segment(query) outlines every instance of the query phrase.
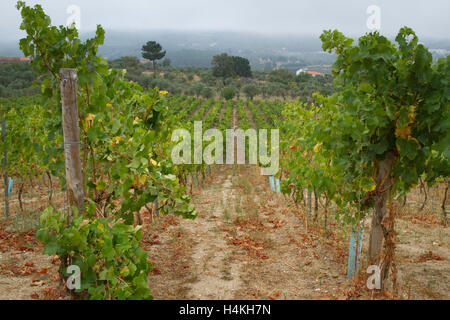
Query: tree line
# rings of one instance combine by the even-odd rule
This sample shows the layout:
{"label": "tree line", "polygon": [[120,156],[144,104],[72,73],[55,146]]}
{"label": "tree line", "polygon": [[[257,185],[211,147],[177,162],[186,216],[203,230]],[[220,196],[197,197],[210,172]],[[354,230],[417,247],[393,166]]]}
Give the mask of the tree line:
{"label": "tree line", "polygon": [[[173,94],[201,97],[207,99],[220,96],[228,99],[239,98],[243,96],[249,99],[253,99],[258,96],[264,99],[277,98],[299,100],[306,102],[312,102],[312,93],[319,91],[325,95],[333,93],[332,78],[329,74],[322,77],[313,77],[307,74],[296,75],[286,69],[267,71],[252,70],[248,59],[223,53],[213,57],[210,68],[183,67],[185,68],[172,67],[170,59],[166,58],[166,52],[158,42],[150,41],[142,46],[142,57],[150,62],[146,64],[141,63],[140,58],[133,56],[126,56],[109,62],[112,67],[127,70],[126,78],[138,83],[146,89],[157,87]],[[0,65],[0,97],[12,97],[37,94],[39,90],[39,81],[36,88],[31,88],[37,77],[31,65],[27,63],[6,63]]]}

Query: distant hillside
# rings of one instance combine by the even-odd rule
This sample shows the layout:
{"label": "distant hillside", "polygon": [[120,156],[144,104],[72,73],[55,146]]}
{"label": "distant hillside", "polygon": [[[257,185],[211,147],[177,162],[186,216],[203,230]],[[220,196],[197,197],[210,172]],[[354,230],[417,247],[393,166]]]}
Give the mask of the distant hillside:
{"label": "distant hillside", "polygon": [[106,42],[99,52],[109,59],[115,59],[125,55],[131,55],[140,57],[140,49],[143,43],[149,40],[154,40],[160,43],[167,51],[167,57],[171,59],[174,66],[183,67],[189,66],[198,67],[210,67],[212,58],[216,54],[224,52],[234,55],[239,55],[249,59],[253,68],[257,70],[271,70],[282,67],[295,71],[305,66],[317,64],[331,64],[335,61],[333,56],[322,52],[320,39],[312,37],[275,37],[252,34],[225,32],[220,33],[159,31],[129,33],[113,31],[107,31]]}
{"label": "distant hillside", "polygon": [[[254,70],[271,70],[279,68],[286,68],[292,71],[313,66],[321,66],[321,70],[327,71],[334,61],[335,57],[322,51],[320,38],[311,36],[265,36],[256,34],[229,32],[206,32],[154,31],[146,31],[128,32],[107,30],[105,43],[100,49],[101,54],[110,60],[119,58],[123,56],[134,56],[141,57],[140,47],[147,41],[152,40],[158,41],[167,51],[167,57],[171,59],[173,66],[182,67],[190,66],[195,67],[210,67],[211,60],[214,55],[224,52],[245,57],[249,59]],[[432,51],[433,55],[437,58],[448,55],[450,51],[450,40],[434,39],[427,39],[423,41]],[[0,56],[22,56],[17,43],[0,43]],[[83,39],[92,35],[88,33],[82,35]]]}

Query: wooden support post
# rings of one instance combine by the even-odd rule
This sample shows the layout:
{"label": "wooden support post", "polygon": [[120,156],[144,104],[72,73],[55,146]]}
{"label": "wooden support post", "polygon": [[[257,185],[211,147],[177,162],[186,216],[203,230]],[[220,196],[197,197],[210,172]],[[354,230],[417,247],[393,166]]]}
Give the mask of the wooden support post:
{"label": "wooden support post", "polygon": [[65,160],[66,178],[66,183],[69,205],[68,225],[71,223],[72,213],[72,206],[77,208],[79,214],[84,214],[84,193],[80,152],[79,117],[77,101],[77,73],[75,69],[70,69],[62,68],[60,71],[60,84],[62,104],[62,119],[64,139]]}
{"label": "wooden support post", "polygon": [[[5,202],[5,209],[6,217],[9,217],[9,201],[8,197],[9,195],[8,191],[9,187],[8,180],[8,176],[6,171],[7,163],[7,152],[5,148],[4,155],[3,167],[4,173],[4,184],[5,192],[4,190]],[[2,124],[2,138],[3,144],[5,144],[6,132],[6,127],[5,118],[2,118],[1,122]]]}

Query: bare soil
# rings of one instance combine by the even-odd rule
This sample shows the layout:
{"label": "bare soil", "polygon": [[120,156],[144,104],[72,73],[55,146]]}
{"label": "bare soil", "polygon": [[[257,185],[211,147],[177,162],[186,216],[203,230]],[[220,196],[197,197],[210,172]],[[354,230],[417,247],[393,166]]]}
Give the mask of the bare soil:
{"label": "bare soil", "polygon": [[[251,166],[217,166],[203,184],[194,189],[193,200],[198,212],[198,218],[192,222],[173,217],[169,217],[178,223],[169,227],[158,237],[166,240],[149,249],[151,259],[158,269],[149,279],[149,284],[155,299],[370,299],[394,299],[392,289],[384,292],[370,291],[364,286],[364,262],[360,272],[361,280],[357,281],[346,279],[349,233],[342,229],[330,217],[326,233],[321,223],[306,225],[301,212],[285,197],[271,191],[267,177],[261,176],[258,168]],[[397,221],[398,241],[395,260],[398,268],[397,284],[399,288],[396,299],[449,299],[449,230],[438,223],[430,225],[426,222],[411,223],[411,217],[404,213]],[[164,219],[149,227],[156,235],[160,226],[166,224]],[[364,240],[363,253],[367,250],[368,235]],[[366,222],[366,236],[369,224],[369,218]]]}
{"label": "bare soil", "polygon": [[[213,167],[210,174],[193,189],[192,199],[198,214],[196,220],[187,220],[169,215],[151,222],[147,215],[144,220],[142,247],[148,251],[153,268],[148,281],[154,299],[324,299],[450,299],[450,265],[449,228],[442,225],[438,211],[426,210],[418,212],[417,205],[422,203],[420,193],[410,198],[410,205],[400,208],[396,224],[397,238],[395,260],[397,268],[397,293],[390,287],[383,292],[368,290],[365,285],[365,265],[363,260],[358,280],[347,279],[347,261],[349,237],[348,228],[342,228],[330,212],[325,230],[322,211],[317,222],[305,219],[305,210],[301,205],[298,209],[288,197],[274,193],[270,188],[268,177],[261,176],[258,167],[247,165],[224,165]],[[0,224],[0,299],[64,299],[58,289],[58,259],[42,255],[42,245],[36,240],[34,231],[18,231],[10,220],[1,219]],[[364,223],[365,229],[363,257],[367,251],[368,233],[371,222],[368,218]],[[236,121],[236,111],[232,121]]]}

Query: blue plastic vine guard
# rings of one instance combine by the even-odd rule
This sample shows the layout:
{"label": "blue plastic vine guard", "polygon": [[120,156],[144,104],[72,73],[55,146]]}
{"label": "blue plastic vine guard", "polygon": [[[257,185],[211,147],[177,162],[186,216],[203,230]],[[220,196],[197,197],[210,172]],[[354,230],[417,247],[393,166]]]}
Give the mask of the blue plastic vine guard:
{"label": "blue plastic vine guard", "polygon": [[276,191],[279,195],[280,193],[280,180],[278,179],[276,179]]}
{"label": "blue plastic vine guard", "polygon": [[276,192],[275,191],[275,186],[274,177],[272,176],[269,177],[270,183],[270,184],[272,191]]}
{"label": "blue plastic vine guard", "polygon": [[9,178],[8,195],[9,194],[13,193],[12,192],[13,183],[13,179],[11,178]]}
{"label": "blue plastic vine guard", "polygon": [[352,230],[350,239],[349,250],[347,278],[352,279],[355,273],[357,273],[359,268],[359,262],[361,255],[364,228],[360,227],[353,227]]}

